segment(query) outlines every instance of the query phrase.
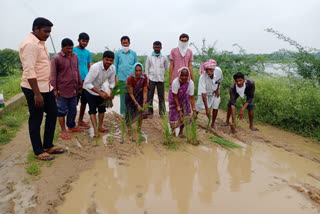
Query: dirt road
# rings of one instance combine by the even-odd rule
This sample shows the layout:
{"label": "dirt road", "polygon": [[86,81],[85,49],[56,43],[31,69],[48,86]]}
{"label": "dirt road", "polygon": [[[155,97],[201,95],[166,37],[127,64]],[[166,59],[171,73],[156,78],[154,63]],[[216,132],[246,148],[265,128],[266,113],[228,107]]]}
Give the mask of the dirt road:
{"label": "dirt road", "polygon": [[[58,140],[57,144],[66,148],[68,152],[62,155],[57,155],[51,166],[44,164],[41,168],[41,175],[31,176],[26,173],[24,164],[27,154],[31,150],[26,123],[11,143],[0,147],[0,213],[190,213],[208,213],[214,209],[224,213],[233,213],[237,210],[241,213],[282,213],[273,211],[289,209],[291,213],[318,213],[320,201],[320,144],[314,143],[309,139],[265,125],[257,125],[258,132],[249,131],[247,122],[240,122],[237,134],[231,134],[229,128],[222,126],[226,114],[220,111],[218,117],[217,128],[210,133],[205,133],[206,122],[205,115],[200,115],[198,133],[200,146],[183,145],[175,151],[169,150],[162,144],[162,131],[161,120],[157,115],[152,119],[143,120],[143,131],[147,137],[147,142],[138,147],[126,137],[126,141],[121,145],[121,118],[116,112],[108,112],[103,125],[114,130],[112,143],[102,135],[97,143],[89,137],[89,129],[80,134],[72,134],[72,141]],[[244,146],[238,150],[228,151],[215,144],[209,143],[208,137],[213,134]],[[73,210],[76,206],[81,210]],[[283,204],[277,208],[276,204]],[[272,211],[264,212],[268,208]]]}

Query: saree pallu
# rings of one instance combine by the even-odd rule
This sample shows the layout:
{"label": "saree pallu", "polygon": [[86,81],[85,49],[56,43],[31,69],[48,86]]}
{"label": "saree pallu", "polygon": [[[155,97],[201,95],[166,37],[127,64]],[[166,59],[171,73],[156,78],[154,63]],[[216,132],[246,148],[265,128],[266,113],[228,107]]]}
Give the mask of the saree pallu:
{"label": "saree pallu", "polygon": [[172,128],[174,129],[180,127],[184,127],[184,125],[185,119],[191,116],[191,111],[189,95],[187,92],[189,84],[189,82],[188,82],[184,84],[178,89],[178,101],[180,105],[183,116],[183,118],[180,118],[179,111],[177,110],[177,106],[174,99],[172,91],[172,86],[170,86],[169,97],[168,95],[169,105],[169,122]]}
{"label": "saree pallu", "polygon": [[[128,126],[130,122],[133,123],[140,117],[142,118],[142,112],[139,112],[137,107],[130,97],[129,93],[126,93],[125,97],[126,111],[125,117],[126,121],[126,123]],[[143,106],[143,96],[144,78],[139,78],[134,88],[133,89],[133,94],[136,100],[141,107]]]}

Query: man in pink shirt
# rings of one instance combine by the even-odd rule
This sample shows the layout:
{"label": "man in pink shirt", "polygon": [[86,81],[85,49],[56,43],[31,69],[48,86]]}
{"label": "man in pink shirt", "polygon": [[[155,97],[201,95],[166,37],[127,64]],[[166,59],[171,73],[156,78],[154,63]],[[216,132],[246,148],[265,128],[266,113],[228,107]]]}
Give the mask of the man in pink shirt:
{"label": "man in pink shirt", "polygon": [[[25,95],[28,104],[29,112],[29,134],[34,153],[38,159],[46,161],[54,159],[54,157],[50,154],[59,154],[64,152],[64,149],[53,146],[53,140],[57,116],[57,108],[52,86],[50,84],[50,59],[49,54],[45,45],[45,42],[50,35],[53,24],[48,20],[40,17],[35,19],[33,23],[32,31],[22,42],[19,47],[19,53],[22,64],[23,70],[21,86],[22,90]],[[41,139],[40,128],[42,121],[44,111],[46,116],[43,145]]]}
{"label": "man in pink shirt", "polygon": [[[70,140],[71,138],[68,133],[79,132],[83,132],[83,129],[78,128],[76,125],[75,120],[77,112],[77,100],[78,96],[82,90],[82,81],[79,69],[79,64],[77,55],[73,51],[73,47],[74,45],[71,39],[66,38],[61,41],[62,50],[53,57],[51,63],[51,83],[54,89],[54,93],[57,100],[58,116],[59,122],[61,129],[60,137],[65,140]],[[66,129],[66,124],[68,128],[68,132]],[[67,117],[67,120],[64,118]]]}
{"label": "man in pink shirt", "polygon": [[191,75],[191,79],[194,80],[193,75],[192,63],[193,59],[193,54],[191,50],[188,47],[189,36],[188,35],[184,33],[180,35],[179,40],[178,47],[175,48],[171,50],[170,57],[169,56],[170,61],[169,72],[169,82],[171,86],[173,80],[177,77],[178,77],[178,70],[182,67],[188,67]]}

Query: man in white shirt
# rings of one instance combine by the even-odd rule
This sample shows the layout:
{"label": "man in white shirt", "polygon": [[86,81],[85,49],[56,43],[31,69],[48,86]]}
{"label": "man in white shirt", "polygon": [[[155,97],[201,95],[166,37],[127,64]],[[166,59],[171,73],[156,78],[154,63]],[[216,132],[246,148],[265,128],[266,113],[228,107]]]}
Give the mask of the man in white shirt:
{"label": "man in white shirt", "polygon": [[212,118],[211,127],[214,128],[215,121],[218,113],[218,110],[220,102],[220,97],[219,90],[220,84],[223,78],[222,70],[218,67],[216,67],[216,61],[212,60],[208,60],[207,62],[202,63],[201,67],[199,71],[201,75],[199,79],[198,90],[198,99],[196,105],[196,110],[197,114],[200,110],[206,110],[206,114],[209,120],[210,118],[210,108],[212,108]]}
{"label": "man in white shirt", "polygon": [[[110,95],[115,84],[115,66],[113,65],[114,57],[114,53],[110,51],[105,51],[103,55],[102,61],[96,63],[91,66],[89,72],[86,77],[84,81],[83,87],[85,91],[85,95],[87,99],[89,107],[89,113],[92,124],[96,132],[97,125],[96,114],[98,109],[99,124],[98,131],[101,132],[107,132],[108,130],[103,128],[103,122],[104,114],[106,106],[103,104],[104,100],[109,99],[114,99]],[[107,93],[104,84],[107,79],[108,81],[110,90],[110,94]]]}
{"label": "man in white shirt", "polygon": [[[152,55],[147,57],[145,68],[148,79],[149,88],[148,93],[148,104],[153,105],[153,99],[155,91],[155,88],[157,88],[158,97],[159,103],[159,115],[165,115],[166,109],[165,105],[164,92],[164,72],[168,69],[169,65],[167,57],[162,55],[161,53],[162,45],[160,41],[155,41],[153,44],[153,51]],[[148,110],[149,118],[152,118],[153,112],[153,107],[152,105]]]}

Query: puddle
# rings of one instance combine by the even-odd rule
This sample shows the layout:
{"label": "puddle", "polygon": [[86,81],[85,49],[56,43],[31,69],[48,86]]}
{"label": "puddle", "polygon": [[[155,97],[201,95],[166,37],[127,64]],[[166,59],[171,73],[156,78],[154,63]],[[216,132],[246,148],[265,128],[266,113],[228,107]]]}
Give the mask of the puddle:
{"label": "puddle", "polygon": [[292,214],[311,213],[319,213],[313,203],[298,192],[289,186],[289,184],[308,183],[320,189],[320,182],[311,177],[308,173],[319,175],[320,169],[319,164],[286,151],[257,142],[243,148],[229,151],[212,146],[192,146],[188,145],[181,151],[169,151],[164,155],[160,156],[154,149],[152,144],[143,144],[143,154],[131,158],[126,163],[112,158],[107,158],[97,161],[92,169],[81,173],[79,179],[72,184],[72,191],[66,195],[65,203],[57,209],[60,214],[69,213],[136,213],[153,214],[174,213],[185,214],[197,213],[250,214],[288,213]]}

